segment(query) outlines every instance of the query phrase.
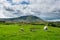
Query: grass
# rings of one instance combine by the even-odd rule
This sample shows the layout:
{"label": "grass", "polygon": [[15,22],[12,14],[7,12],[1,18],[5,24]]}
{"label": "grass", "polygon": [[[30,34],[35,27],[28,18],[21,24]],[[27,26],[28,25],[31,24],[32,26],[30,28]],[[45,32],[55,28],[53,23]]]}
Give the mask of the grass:
{"label": "grass", "polygon": [[[43,29],[44,25],[37,25],[25,24],[15,24],[11,25],[13,24],[8,25],[4,24],[0,24],[0,40],[60,40],[60,28],[49,26],[49,27],[48,31],[44,31]],[[33,32],[30,31],[30,28],[40,28],[38,29],[37,29]],[[24,32],[21,31],[20,28],[24,28]]]}

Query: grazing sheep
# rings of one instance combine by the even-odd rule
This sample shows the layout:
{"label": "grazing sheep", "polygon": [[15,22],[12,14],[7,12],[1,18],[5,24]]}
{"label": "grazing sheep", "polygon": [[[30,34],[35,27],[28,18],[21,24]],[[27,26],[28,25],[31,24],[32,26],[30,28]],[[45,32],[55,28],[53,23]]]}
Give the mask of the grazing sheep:
{"label": "grazing sheep", "polygon": [[25,30],[23,28],[19,28],[21,29],[19,30],[23,32]]}
{"label": "grazing sheep", "polygon": [[31,33],[32,32],[36,32],[35,31],[41,28],[30,28]]}
{"label": "grazing sheep", "polygon": [[36,29],[34,28],[30,28],[31,33],[32,32],[35,32]]}
{"label": "grazing sheep", "polygon": [[44,29],[45,31],[48,30],[48,26],[44,26]]}

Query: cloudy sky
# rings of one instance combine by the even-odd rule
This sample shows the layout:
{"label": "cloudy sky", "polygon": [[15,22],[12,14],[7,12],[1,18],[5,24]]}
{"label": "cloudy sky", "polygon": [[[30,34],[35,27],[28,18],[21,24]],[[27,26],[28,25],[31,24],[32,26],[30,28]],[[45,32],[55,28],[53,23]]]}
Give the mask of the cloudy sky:
{"label": "cloudy sky", "polygon": [[55,20],[60,21],[60,0],[0,0],[0,18],[11,18],[23,16],[28,15],[33,15],[41,18],[45,20]]}

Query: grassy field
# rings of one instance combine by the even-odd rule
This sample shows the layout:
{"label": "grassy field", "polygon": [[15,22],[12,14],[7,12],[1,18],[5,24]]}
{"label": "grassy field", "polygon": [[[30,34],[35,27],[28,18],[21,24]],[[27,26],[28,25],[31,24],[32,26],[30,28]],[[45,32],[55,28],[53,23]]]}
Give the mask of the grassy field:
{"label": "grassy field", "polygon": [[[60,28],[54,27],[49,26],[49,27],[48,31],[44,31],[43,29],[44,25],[37,25],[25,24],[12,24],[8,25],[4,24],[0,24],[0,40],[60,40]],[[30,28],[36,28],[35,31],[30,31]],[[21,31],[20,28],[24,28],[24,32]]]}

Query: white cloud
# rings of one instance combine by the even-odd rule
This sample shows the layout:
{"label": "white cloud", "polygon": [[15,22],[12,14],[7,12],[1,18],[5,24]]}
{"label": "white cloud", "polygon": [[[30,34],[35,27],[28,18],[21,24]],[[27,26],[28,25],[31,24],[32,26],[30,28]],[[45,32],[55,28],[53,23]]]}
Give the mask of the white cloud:
{"label": "white cloud", "polygon": [[[48,17],[51,18],[51,17],[56,17],[56,14],[55,13],[53,13],[53,11],[60,10],[60,0],[12,0],[12,2],[10,2],[6,0],[0,0],[0,11],[2,11],[2,12],[0,12],[0,15],[2,15],[2,16],[0,16],[0,18],[2,18],[2,16],[5,16],[3,18],[7,18],[7,16],[6,15],[9,14],[8,18],[10,18],[10,15],[11,17],[18,17],[23,15],[35,15],[39,17],[43,18],[43,19]],[[28,3],[31,3],[27,5],[27,4],[24,4],[25,5],[19,4],[22,3],[22,1],[28,2]],[[5,8],[11,8],[12,10],[15,10],[11,12],[11,11],[8,11]],[[60,13],[57,13],[57,15],[60,15]],[[48,16],[47,14],[52,14]],[[15,5],[12,5],[12,4],[15,4]],[[16,14],[14,13],[17,12]],[[19,10],[19,12],[17,10]],[[5,15],[3,15],[5,13]],[[53,15],[53,16],[50,16]],[[18,15],[18,14],[20,14]],[[10,1],[11,1],[11,0]],[[17,15],[16,14],[17,14]],[[12,16],[13,15],[13,16]]]}
{"label": "white cloud", "polygon": [[14,2],[12,3],[18,3],[23,1],[21,0],[11,0]]}

